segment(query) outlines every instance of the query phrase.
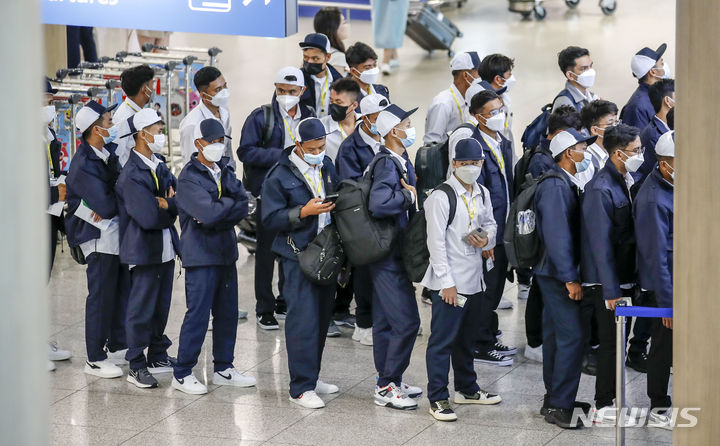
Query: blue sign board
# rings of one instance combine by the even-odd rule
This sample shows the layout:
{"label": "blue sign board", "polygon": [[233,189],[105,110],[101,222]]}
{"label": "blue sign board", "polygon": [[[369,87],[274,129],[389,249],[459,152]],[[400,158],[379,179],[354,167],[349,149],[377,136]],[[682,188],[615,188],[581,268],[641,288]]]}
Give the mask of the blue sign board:
{"label": "blue sign board", "polygon": [[170,31],[270,37],[284,37],[297,32],[297,0],[41,0],[43,24],[51,24]]}

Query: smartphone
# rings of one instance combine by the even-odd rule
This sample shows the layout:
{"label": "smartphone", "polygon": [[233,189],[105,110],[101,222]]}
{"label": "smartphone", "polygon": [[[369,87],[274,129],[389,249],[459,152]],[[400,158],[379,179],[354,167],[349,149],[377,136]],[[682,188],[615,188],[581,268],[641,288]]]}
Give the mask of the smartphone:
{"label": "smartphone", "polygon": [[[630,297],[621,297],[617,303],[616,302],[616,307],[621,302],[625,302],[625,306],[632,306],[632,298]],[[607,301],[605,301],[605,305],[608,310],[610,309]]]}
{"label": "smartphone", "polygon": [[339,194],[329,194],[331,195],[326,195],[326,196],[322,202],[322,204],[333,203],[338,199]]}
{"label": "smartphone", "polygon": [[456,298],[457,302],[457,306],[460,307],[464,307],[467,301],[467,297],[463,295],[459,294],[458,293]]}
{"label": "smartphone", "polygon": [[481,228],[478,228],[474,230],[463,236],[461,240],[464,242],[469,244],[469,237],[474,234],[479,236],[482,238],[486,238],[489,236],[488,235],[487,231],[486,231]]}

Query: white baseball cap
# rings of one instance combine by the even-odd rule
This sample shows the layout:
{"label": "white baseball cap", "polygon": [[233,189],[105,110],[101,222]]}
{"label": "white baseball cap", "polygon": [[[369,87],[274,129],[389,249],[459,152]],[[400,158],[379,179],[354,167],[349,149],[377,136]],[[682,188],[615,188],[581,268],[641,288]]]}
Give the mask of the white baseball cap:
{"label": "white baseball cap", "polygon": [[303,87],[305,86],[304,79],[302,72],[299,68],[288,66],[281,69],[276,75],[275,80],[275,84],[285,84]]}
{"label": "white baseball cap", "polygon": [[158,113],[158,112],[151,108],[143,108],[135,114],[132,118],[132,129],[133,133],[137,133],[139,131],[159,122],[162,122],[162,119]]}
{"label": "white baseball cap", "polygon": [[361,116],[364,116],[380,112],[386,109],[390,104],[389,100],[385,96],[378,94],[370,94],[362,98],[359,104],[359,112]]}
{"label": "white baseball cap", "polygon": [[80,133],[84,132],[105,113],[113,111],[117,107],[117,103],[107,108],[92,99],[82,107],[77,113],[75,117],[75,126]]}
{"label": "white baseball cap", "polygon": [[655,151],[657,156],[674,157],[675,148],[674,137],[674,131],[669,131],[660,136],[655,147]]}
{"label": "white baseball cap", "polygon": [[631,69],[634,76],[639,79],[649,72],[656,64],[666,51],[667,46],[664,42],[656,51],[646,47],[637,52],[631,59]]}
{"label": "white baseball cap", "polygon": [[554,137],[552,139],[550,143],[550,150],[553,158],[560,154],[569,148],[580,142],[586,142],[589,146],[597,140],[597,136],[585,136],[581,134],[573,128],[569,128],[568,130],[560,132]]}
{"label": "white baseball cap", "polygon": [[468,70],[477,69],[479,66],[481,61],[479,56],[477,52],[463,52],[455,55],[452,59],[450,63],[450,67],[451,71],[464,70]]}
{"label": "white baseball cap", "polygon": [[379,114],[376,123],[379,134],[384,137],[396,126],[415,112],[418,108],[413,109],[409,111],[405,111],[396,105],[395,104],[391,104]]}

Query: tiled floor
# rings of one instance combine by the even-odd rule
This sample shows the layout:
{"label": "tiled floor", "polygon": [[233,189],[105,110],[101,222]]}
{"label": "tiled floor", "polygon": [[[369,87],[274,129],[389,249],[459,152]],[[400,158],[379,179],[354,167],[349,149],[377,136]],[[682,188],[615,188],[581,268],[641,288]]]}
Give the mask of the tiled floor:
{"label": "tiled floor", "polygon": [[[287,401],[288,374],[283,330],[267,332],[258,329],[253,320],[239,323],[235,367],[258,378],[258,387],[249,389],[222,388],[209,384],[210,393],[200,397],[182,394],[169,387],[170,375],[159,375],[160,389],[141,391],[122,379],[102,380],[82,373],[85,352],[83,321],[86,288],[84,268],[73,263],[67,252],[59,252],[52,278],[51,334],[62,347],[71,349],[75,356],[50,374],[52,383],[52,440],[59,445],[196,445],[323,444],[375,445],[407,444],[614,445],[613,429],[594,428],[570,433],[545,423],[537,413],[544,392],[541,367],[518,356],[513,367],[476,366],[481,387],[501,393],[504,403],[494,407],[458,407],[459,422],[448,424],[438,423],[427,413],[428,401],[421,398],[418,412],[398,412],[373,405],[374,370],[371,349],[352,341],[346,328],[342,337],[327,341],[321,378],[340,386],[340,393],[326,398],[327,408],[317,411],[303,410]],[[568,11],[561,0],[547,0],[548,17],[545,22],[520,22],[518,16],[507,13],[505,2],[472,0],[460,11],[447,12],[466,34],[455,45],[456,50],[478,50],[483,54],[499,51],[515,57],[518,83],[513,92],[517,138],[524,127],[562,86],[554,55],[563,47],[574,43],[590,47],[598,72],[597,93],[622,105],[636,86],[629,69],[630,56],[642,46],[668,42],[670,50],[665,59],[674,67],[674,2],[670,0],[620,0],[616,17],[603,17],[594,0],[583,1],[578,10]],[[175,33],[171,42],[184,46],[219,46],[225,50],[219,61],[233,91],[230,105],[236,142],[245,117],[251,109],[269,100],[272,92],[271,78],[281,65],[299,65],[298,36],[282,40]],[[389,86],[393,100],[403,106],[422,106],[415,123],[419,136],[423,135],[425,110],[433,95],[449,85],[448,58],[440,52],[429,58],[409,40],[401,52],[402,70],[380,81]],[[525,347],[524,304],[515,302],[515,286],[508,283],[507,295],[515,304],[515,309],[499,311],[504,343]],[[430,308],[419,303],[424,334],[418,337],[406,381],[426,387],[424,356],[430,323]],[[242,247],[238,263],[240,308],[254,309],[252,283],[254,260]],[[170,350],[174,355],[185,307],[183,275],[176,281],[167,333],[174,343]],[[628,444],[664,444],[672,441],[670,432],[644,428],[627,430]],[[645,376],[629,370],[627,380],[628,404],[646,407]],[[212,367],[209,347],[212,338],[207,337],[195,374],[207,383]],[[352,21],[351,39],[372,42],[369,23]],[[579,398],[590,402],[594,393],[594,378],[582,376]],[[100,54],[110,54],[117,50],[113,33],[101,33]],[[310,20],[301,19],[299,36],[310,31]]]}

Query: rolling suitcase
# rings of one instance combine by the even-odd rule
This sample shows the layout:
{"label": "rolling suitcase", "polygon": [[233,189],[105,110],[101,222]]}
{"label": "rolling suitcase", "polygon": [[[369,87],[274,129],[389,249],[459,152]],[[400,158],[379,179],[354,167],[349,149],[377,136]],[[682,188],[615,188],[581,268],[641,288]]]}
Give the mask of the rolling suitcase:
{"label": "rolling suitcase", "polygon": [[455,39],[462,36],[462,32],[447,18],[444,15],[425,3],[418,1],[411,1],[409,7],[406,34],[408,36],[422,48],[431,53],[434,50],[447,50],[451,58],[454,54],[451,48]]}

